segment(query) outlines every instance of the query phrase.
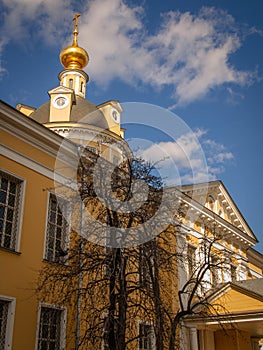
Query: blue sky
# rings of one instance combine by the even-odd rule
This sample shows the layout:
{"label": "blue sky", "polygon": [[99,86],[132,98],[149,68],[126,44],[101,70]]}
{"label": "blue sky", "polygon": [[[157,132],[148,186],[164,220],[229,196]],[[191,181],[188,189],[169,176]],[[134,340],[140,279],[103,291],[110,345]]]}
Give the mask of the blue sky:
{"label": "blue sky", "polygon": [[115,98],[121,102],[141,102],[153,104],[172,111],[192,129],[204,151],[209,168],[210,179],[221,179],[254,232],[261,242],[257,247],[263,252],[262,198],[263,148],[263,23],[262,18],[263,4],[261,0],[242,1],[238,0],[176,0],[157,1],[85,0],[78,1],[52,0],[0,0],[1,15],[0,24],[0,83],[1,99],[15,107],[18,102],[37,107],[48,100],[47,91],[58,85],[57,75],[62,69],[59,59],[60,50],[71,42],[72,18],[75,12],[81,13],[79,43],[89,52],[90,60],[86,70],[90,77],[86,98],[96,104]]}

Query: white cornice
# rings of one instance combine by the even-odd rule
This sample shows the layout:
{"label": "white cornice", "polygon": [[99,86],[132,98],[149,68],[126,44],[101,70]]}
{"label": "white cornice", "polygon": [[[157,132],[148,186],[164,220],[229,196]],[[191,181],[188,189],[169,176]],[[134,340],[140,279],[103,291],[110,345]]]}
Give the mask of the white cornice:
{"label": "white cornice", "polygon": [[229,206],[230,206],[232,211],[241,224],[244,228],[247,234],[251,235],[250,236],[255,238],[254,234],[253,233],[248,225],[240,212],[236,206],[237,205],[232,205],[234,204],[233,200],[225,188],[222,183],[220,183],[219,188],[220,192],[223,193],[224,196],[227,201]]}
{"label": "white cornice", "polygon": [[71,140],[66,140],[62,137],[58,135],[41,124],[26,116],[9,106],[1,102],[0,103],[0,128],[11,135],[16,137],[26,143],[40,150],[46,154],[52,157],[56,158],[58,152],[62,145],[69,158],[75,154],[77,146]]}
{"label": "white cornice", "polygon": [[[252,245],[256,244],[256,240],[252,237],[239,229],[219,216],[218,215],[214,215],[210,210],[204,207],[202,209],[202,213],[206,214],[205,215],[205,219],[209,220],[210,222],[214,222],[218,225],[221,225],[220,230],[221,231],[223,231],[226,235],[226,233],[230,233],[233,237],[231,237],[241,241],[242,240],[248,243],[246,244]],[[200,210],[198,207],[198,211]]]}
{"label": "white cornice", "polygon": [[45,176],[51,179],[55,178],[54,177],[54,173],[53,170],[26,156],[20,153],[15,150],[10,148],[5,145],[0,145],[0,154],[16,162]]}
{"label": "white cornice", "polygon": [[249,267],[249,272],[251,275],[252,276],[256,278],[262,278],[262,274],[261,274],[258,272],[250,268]]}
{"label": "white cornice", "polygon": [[230,323],[251,322],[262,322],[263,320],[263,313],[262,311],[256,312],[238,313],[232,313],[221,315],[209,316],[205,318],[206,317],[188,317],[184,319],[184,324],[190,327],[193,325],[197,326],[198,325],[217,325]]}
{"label": "white cornice", "polygon": [[51,123],[45,123],[46,128],[50,129],[54,132],[58,132],[59,130],[63,130],[64,132],[73,133],[75,132],[84,135],[88,134],[93,135],[94,138],[99,136],[100,139],[105,138],[105,142],[120,141],[124,142],[123,138],[117,134],[109,130],[102,129],[98,127],[91,125],[83,123],[69,122],[53,122]]}
{"label": "white cornice", "polygon": [[[0,154],[1,154],[10,159],[21,165],[26,167],[33,171],[46,177],[54,181],[54,185],[57,185],[59,183],[71,188],[76,191],[77,189],[76,184],[70,179],[63,174],[58,172],[59,171],[54,172],[53,169],[50,168],[22,154],[15,150],[11,149],[4,145],[0,145]],[[7,169],[2,169],[5,170],[9,170]]]}
{"label": "white cornice", "polygon": [[[250,246],[254,246],[257,242],[255,238],[249,234],[241,230],[237,227],[228,222],[192,198],[179,191],[179,194],[182,204],[186,205],[200,215],[204,215],[203,221],[209,221],[210,223],[214,222],[215,224],[220,225],[220,231],[225,233],[229,233],[233,238]],[[174,190],[178,191],[177,189]],[[172,190],[172,188],[169,189]],[[251,232],[251,230],[248,231]]]}
{"label": "white cornice", "polygon": [[[250,236],[254,241],[254,245],[257,241],[257,240],[254,234],[244,218],[228,192],[221,180],[217,180],[215,181],[207,182],[191,185],[184,185],[179,189],[188,196],[192,197],[192,195],[188,195],[187,192],[194,192],[193,195],[196,194],[200,195],[201,194],[208,194],[212,191],[216,191],[217,196],[221,198],[221,201],[227,211],[230,211],[230,217],[231,215],[234,223],[230,226],[236,227],[239,233],[242,232],[247,236]],[[218,215],[214,212],[208,209],[206,212],[211,212],[212,216],[214,215],[214,221]],[[194,202],[194,196],[192,201]]]}

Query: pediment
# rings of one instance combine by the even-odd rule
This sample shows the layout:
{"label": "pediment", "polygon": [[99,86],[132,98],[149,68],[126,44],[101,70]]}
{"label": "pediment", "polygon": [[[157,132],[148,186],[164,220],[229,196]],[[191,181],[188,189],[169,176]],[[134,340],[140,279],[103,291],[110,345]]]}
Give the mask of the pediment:
{"label": "pediment", "polygon": [[[252,299],[260,301],[260,308],[262,311],[263,305],[263,278],[258,278],[260,279],[246,280],[234,282],[230,282],[223,284],[209,296],[209,303],[216,303],[220,304],[220,300],[224,305],[227,300],[231,308],[236,306],[237,310],[231,310],[232,312],[238,311],[243,307],[248,308],[249,299],[253,300]],[[253,302],[253,306],[257,307],[257,303]],[[230,300],[233,299],[233,302]]]}
{"label": "pediment", "polygon": [[71,89],[67,87],[61,85],[48,91],[49,96],[50,95],[55,94],[65,94],[65,93],[67,94],[72,93],[70,94],[74,93],[73,89]]}
{"label": "pediment", "polygon": [[262,325],[263,315],[263,296],[262,291],[263,283],[263,279],[252,280],[254,281],[249,280],[234,282],[235,283],[230,282],[222,284],[212,291],[205,304],[210,306],[207,311],[207,317],[205,317],[206,311],[206,307],[204,304],[195,310],[201,313],[189,316],[184,319],[184,323],[189,327],[197,327],[200,329],[206,329],[214,331],[223,327],[226,331],[228,327],[240,331],[244,331],[252,337],[260,339],[263,335],[263,329]]}
{"label": "pediment", "polygon": [[224,185],[220,180],[208,182],[192,185],[184,185],[180,187],[180,190],[187,195],[195,200],[200,203],[205,203],[204,206],[215,214],[219,216],[229,223],[237,228],[254,239],[257,239],[241,213],[237,206]]}
{"label": "pediment", "polygon": [[120,105],[119,101],[115,100],[111,100],[107,101],[97,106],[97,108],[102,109],[105,107],[109,106],[115,108],[120,112],[118,113],[122,113],[123,111],[121,104]]}

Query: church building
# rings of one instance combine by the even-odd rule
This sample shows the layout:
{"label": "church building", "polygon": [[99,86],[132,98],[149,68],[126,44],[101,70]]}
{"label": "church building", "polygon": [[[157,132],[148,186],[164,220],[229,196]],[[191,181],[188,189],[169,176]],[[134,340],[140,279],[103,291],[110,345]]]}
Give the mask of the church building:
{"label": "church building", "polygon": [[[36,292],[40,270],[70,271],[70,264],[66,259],[70,254],[72,229],[68,223],[75,224],[74,219],[66,220],[64,212],[71,213],[72,203],[57,199],[63,196],[63,191],[56,192],[54,182],[65,182],[72,176],[63,170],[70,164],[74,167],[76,154],[84,148],[91,163],[100,157],[116,167],[124,161],[124,151],[131,153],[125,141],[125,132],[121,124],[122,105],[115,99],[96,105],[86,99],[86,88],[89,78],[84,69],[90,60],[87,51],[78,45],[78,14],[74,19],[73,43],[61,51],[60,58],[63,69],[58,75],[59,85],[48,90],[49,100],[37,109],[19,103],[16,108],[0,101],[0,268],[1,272],[0,293],[0,350],[34,350],[109,349],[104,338],[105,314],[101,315],[101,335],[86,340],[81,345],[81,339],[92,322],[93,309],[86,310],[85,322],[77,316],[85,300],[76,297],[75,302],[59,303],[58,285],[54,302],[50,298],[42,299]],[[206,183],[170,187],[169,191],[179,203],[180,209],[175,215],[176,223],[172,229],[178,256],[174,270],[167,271],[167,285],[163,286],[169,296],[169,304],[176,314],[183,306],[179,302],[178,296],[192,278],[197,279],[196,274],[202,270],[207,252],[201,242],[213,243],[208,266],[202,277],[193,302],[204,292],[207,304],[198,308],[198,312],[189,314],[182,318],[176,334],[179,340],[175,345],[184,350],[259,350],[263,342],[263,255],[255,249],[257,239],[223,183],[218,180]],[[130,329],[125,335],[134,332],[133,340],[127,343],[127,350],[157,350],[157,323],[138,315],[128,319]],[[82,276],[78,283],[86,283],[89,277]],[[163,349],[168,349],[168,338],[163,340]],[[103,247],[102,254],[108,250]],[[107,277],[107,271],[101,274]]]}

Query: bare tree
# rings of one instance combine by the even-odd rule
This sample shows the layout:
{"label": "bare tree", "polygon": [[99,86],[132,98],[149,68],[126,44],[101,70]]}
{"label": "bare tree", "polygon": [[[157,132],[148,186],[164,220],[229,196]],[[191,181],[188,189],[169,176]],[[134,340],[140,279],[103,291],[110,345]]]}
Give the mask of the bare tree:
{"label": "bare tree", "polygon": [[[183,348],[182,341],[180,335],[182,321],[189,316],[196,316],[206,318],[213,316],[218,318],[218,323],[224,330],[224,324],[220,322],[220,315],[228,313],[223,304],[212,303],[210,297],[222,282],[222,274],[226,272],[229,268],[230,257],[228,252],[222,248],[220,251],[218,248],[224,238],[219,232],[216,232],[213,226],[196,242],[195,253],[195,257],[187,252],[190,245],[186,238],[186,234],[180,222],[180,217],[178,214],[178,221],[177,225],[168,227],[165,232],[161,233],[156,241],[145,247],[148,251],[147,256],[150,254],[155,258],[152,260],[146,260],[151,283],[151,290],[148,294],[152,299],[154,307],[154,312],[157,340],[156,338],[157,349],[169,348],[169,350],[179,349]],[[174,288],[170,284],[175,284]],[[229,320],[228,324],[232,325]]]}
{"label": "bare tree", "polygon": [[[140,319],[148,320],[154,327],[156,350],[167,348],[173,350],[178,347],[178,331],[181,321],[188,315],[207,315],[213,312],[213,307],[209,303],[208,274],[216,276],[215,272],[222,268],[224,263],[222,259],[214,260],[215,244],[220,238],[213,232],[209,235],[205,235],[199,243],[202,258],[198,263],[190,260],[185,265],[185,257],[186,246],[180,245],[178,238],[182,233],[182,226],[179,206],[176,211],[168,201],[158,217],[158,225],[166,227],[159,236],[151,234],[156,226],[147,224],[159,209],[163,198],[163,185],[154,166],[140,159],[126,160],[120,167],[115,167],[104,160],[98,161],[98,157],[85,152],[80,158],[78,170],[78,191],[85,209],[90,214],[83,219],[83,211],[76,211],[72,221],[81,221],[81,233],[72,231],[69,252],[54,264],[47,263],[40,272],[37,290],[40,299],[61,305],[68,305],[71,323],[68,328],[76,330],[69,342],[75,345],[75,349],[98,348],[103,343],[106,350],[124,350],[133,346],[140,336],[134,321]],[[140,185],[142,181],[147,185],[147,196],[145,201]],[[171,218],[171,224],[164,225],[167,221],[167,216]],[[178,273],[180,267],[183,272],[183,277]],[[172,195],[171,201],[176,201]]]}

